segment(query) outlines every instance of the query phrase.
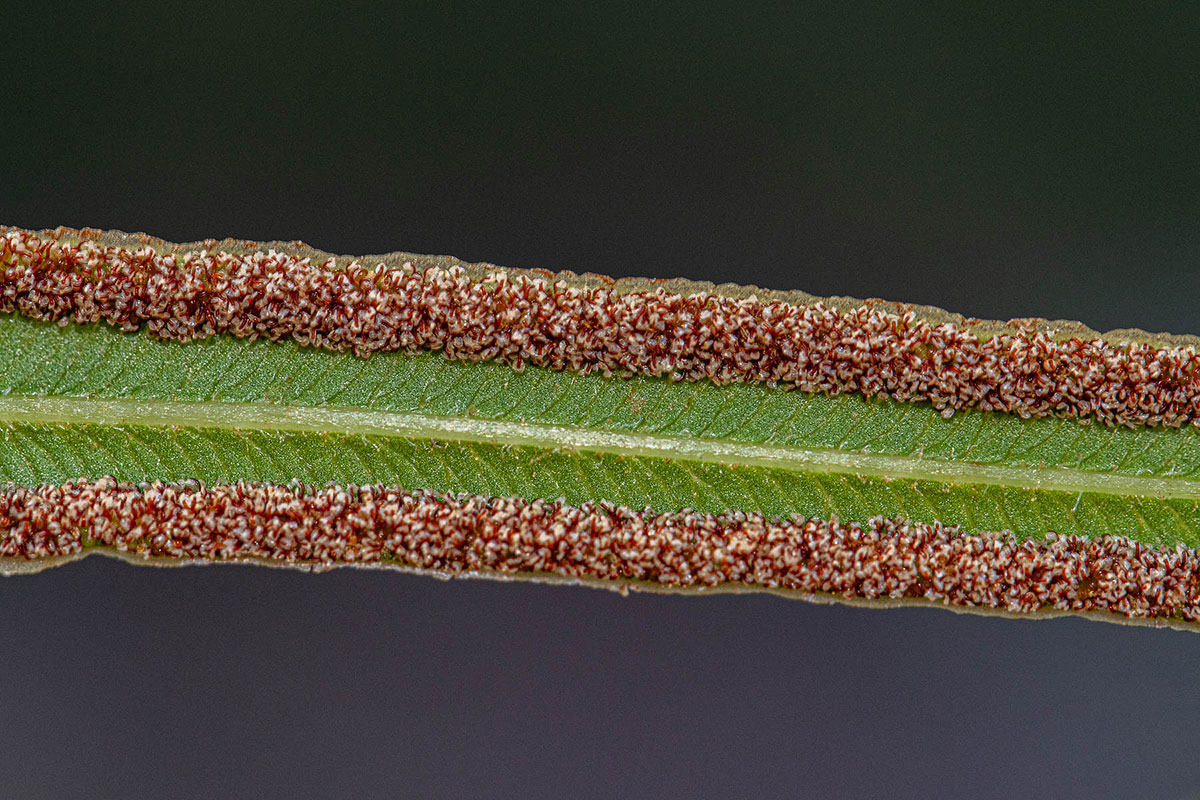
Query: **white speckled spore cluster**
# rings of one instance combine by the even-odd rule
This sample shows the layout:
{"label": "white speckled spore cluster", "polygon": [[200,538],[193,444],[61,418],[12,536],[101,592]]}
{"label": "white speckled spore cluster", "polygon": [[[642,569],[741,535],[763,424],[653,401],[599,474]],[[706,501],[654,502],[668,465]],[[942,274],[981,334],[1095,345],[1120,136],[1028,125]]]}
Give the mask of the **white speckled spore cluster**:
{"label": "white speckled spore cluster", "polygon": [[241,337],[292,338],[304,344],[367,355],[379,351],[440,349],[455,360],[501,359],[519,370],[526,363],[583,372],[632,373],[692,380],[768,382],[808,392],[883,394],[902,401],[928,401],[947,415],[970,407],[1033,416],[1077,417],[1127,425],[1200,423],[1200,365],[1193,347],[1157,348],[1144,344],[1114,345],[1101,340],[1057,342],[1041,332],[1008,333],[984,340],[949,323],[935,327],[911,313],[898,315],[865,306],[853,311],[718,296],[573,288],[501,271],[480,282],[455,269],[319,264],[277,252],[157,254],[148,247],[135,251],[86,241],[72,246],[25,230],[9,230],[0,237],[0,310],[48,320],[103,321],[129,331],[143,327],[154,336],[185,341],[226,333]]}
{"label": "white speckled spore cluster", "polygon": [[249,558],[288,563],[387,563],[450,574],[467,572],[534,573],[681,588],[733,585],[829,594],[850,598],[918,598],[950,604],[1023,612],[1045,610],[1106,611],[1130,617],[1200,621],[1200,553],[1185,548],[1157,549],[1120,537],[1049,537],[1044,541],[1017,541],[1010,533],[971,535],[952,527],[877,518],[863,524],[813,519],[771,520],[755,514],[658,513],[605,504],[575,507],[559,502],[444,494],[379,486],[322,488],[270,484],[186,485],[155,483],[139,486],[105,479],[34,488],[10,487],[0,495],[0,556],[34,559],[73,554],[95,544],[156,557],[219,560]]}

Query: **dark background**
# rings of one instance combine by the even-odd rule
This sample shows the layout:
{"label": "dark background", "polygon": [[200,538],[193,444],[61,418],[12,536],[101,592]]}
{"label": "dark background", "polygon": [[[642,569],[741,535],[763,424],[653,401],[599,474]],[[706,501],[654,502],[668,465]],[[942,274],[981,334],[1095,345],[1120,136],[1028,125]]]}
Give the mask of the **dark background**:
{"label": "dark background", "polygon": [[[0,222],[27,227],[86,226],[142,231],[177,241],[205,238],[300,239],[332,252],[424,251],[512,265],[629,275],[680,276],[928,303],[982,317],[1041,316],[1080,319],[1100,329],[1131,326],[1200,334],[1200,53],[1196,5],[1147,3],[1099,9],[981,4],[660,4],[339,4],[110,6],[82,15],[8,3],[0,62]],[[97,558],[35,576],[0,580],[0,794],[13,797],[722,797],[1053,798],[1199,797],[1200,635],[1074,621],[1007,621],[924,610],[860,610],[757,597],[662,597],[349,571],[315,575],[239,567],[154,570]]]}

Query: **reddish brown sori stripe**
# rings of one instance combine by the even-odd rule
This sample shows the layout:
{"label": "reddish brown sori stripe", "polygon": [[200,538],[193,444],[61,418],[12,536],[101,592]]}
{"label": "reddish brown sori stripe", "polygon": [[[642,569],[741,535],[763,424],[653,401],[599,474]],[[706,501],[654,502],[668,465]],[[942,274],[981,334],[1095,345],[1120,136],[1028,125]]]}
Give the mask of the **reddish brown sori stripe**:
{"label": "reddish brown sori stripe", "polygon": [[1124,538],[1047,537],[1047,541],[1018,543],[1011,534],[968,535],[948,526],[875,518],[865,525],[805,519],[773,521],[754,514],[653,513],[605,504],[574,507],[557,502],[416,492],[386,487],[315,488],[264,484],[200,485],[148,484],[141,487],[104,480],[38,488],[10,487],[0,496],[0,556],[34,559],[76,553],[89,543],[156,556],[191,559],[257,558],[280,562],[356,563],[381,561],[452,574],[464,572],[536,573],[687,588],[737,585],[864,598],[920,598],[960,605],[1024,612],[1044,610],[1106,611],[1131,616],[1200,621],[1200,553],[1183,547],[1161,551]]}
{"label": "reddish brown sori stripe", "polygon": [[1161,348],[1074,339],[1059,343],[1042,332],[1003,334],[985,341],[948,323],[934,328],[911,313],[902,316],[867,307],[852,311],[717,296],[582,289],[499,272],[488,281],[473,281],[459,270],[320,265],[280,253],[156,255],[149,247],[136,251],[87,243],[75,247],[15,229],[0,236],[0,310],[51,320],[103,321],[131,331],[144,325],[156,337],[186,341],[222,332],[242,337],[293,338],[304,344],[365,354],[381,351],[441,349],[452,359],[502,359],[518,369],[527,362],[559,369],[629,373],[694,380],[770,382],[809,391],[889,396],[898,400],[927,400],[946,414],[969,407],[1035,416],[1086,417],[1112,424],[1200,424],[1200,372],[1193,347]]}

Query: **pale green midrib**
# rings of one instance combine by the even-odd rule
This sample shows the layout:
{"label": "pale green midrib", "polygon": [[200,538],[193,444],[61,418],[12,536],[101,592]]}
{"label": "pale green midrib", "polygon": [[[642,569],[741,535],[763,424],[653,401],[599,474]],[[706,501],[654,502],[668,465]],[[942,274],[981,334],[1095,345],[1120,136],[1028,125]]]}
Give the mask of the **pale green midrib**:
{"label": "pale green midrib", "polygon": [[1200,480],[1098,473],[1067,469],[1011,466],[823,449],[810,449],[538,423],[439,416],[324,406],[293,406],[261,402],[195,402],[1,396],[0,424],[51,424],[211,428],[231,430],[325,432],[346,435],[376,435],[570,450],[715,463],[737,467],[759,467],[801,472],[829,472],[899,480],[922,480],[953,484],[971,484],[1033,488],[1056,491],[1200,500]]}
{"label": "pale green midrib", "polygon": [[270,403],[309,407],[330,406],[447,417],[473,417],[626,432],[733,441],[790,448],[849,451],[999,466],[1200,480],[1200,426],[1177,429],[1149,426],[1133,429],[1052,417],[1026,419],[993,411],[963,411],[946,420],[930,403],[897,401],[879,396],[807,394],[757,384],[735,383],[726,385],[635,376],[623,379],[528,366],[520,373],[497,361],[457,362],[433,352],[376,354],[369,359],[301,346],[290,340],[275,342],[219,336],[188,344],[158,340],[145,333],[122,333],[98,324],[60,326],[9,315],[0,315],[0,395],[192,402]]}

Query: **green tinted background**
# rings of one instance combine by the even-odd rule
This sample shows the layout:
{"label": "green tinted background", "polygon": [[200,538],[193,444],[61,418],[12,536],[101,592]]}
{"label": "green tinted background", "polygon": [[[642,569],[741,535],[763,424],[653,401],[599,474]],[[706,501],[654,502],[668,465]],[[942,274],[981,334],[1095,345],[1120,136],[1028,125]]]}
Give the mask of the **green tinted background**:
{"label": "green tinted background", "polygon": [[[82,10],[11,1],[5,8],[0,216],[7,224],[119,227],[185,241],[210,236],[303,239],[327,250],[362,253],[400,248],[524,266],[718,279],[929,303],[980,316],[1036,315],[1200,333],[1200,175],[1199,8],[1189,3],[567,3],[113,3]],[[764,597],[651,598],[532,586],[434,581],[346,570],[322,576],[241,568],[142,571],[94,559],[33,578],[0,582],[1,770],[9,794],[31,797],[325,796],[718,797],[1189,797],[1195,794],[1200,636],[1072,621],[1033,624],[936,613],[819,607]]]}

